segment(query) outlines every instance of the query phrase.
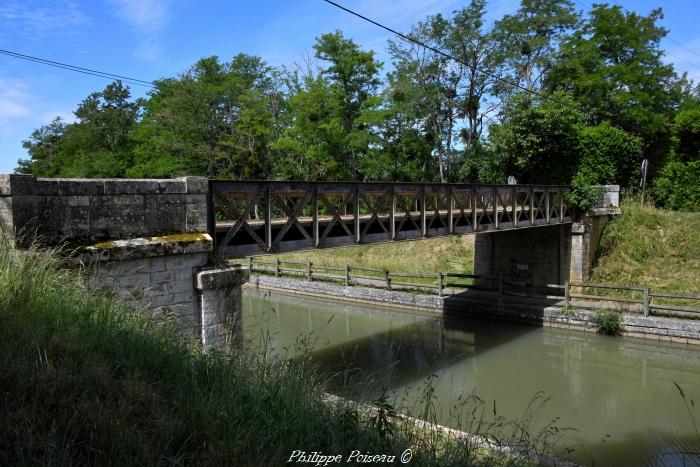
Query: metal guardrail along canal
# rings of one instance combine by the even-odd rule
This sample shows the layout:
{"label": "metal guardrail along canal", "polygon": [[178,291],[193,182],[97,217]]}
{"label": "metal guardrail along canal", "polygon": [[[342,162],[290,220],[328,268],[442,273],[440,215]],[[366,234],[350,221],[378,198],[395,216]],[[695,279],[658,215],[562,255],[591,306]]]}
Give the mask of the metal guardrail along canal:
{"label": "metal guardrail along canal", "polygon": [[566,186],[376,183],[233,181],[209,180],[209,230],[215,240],[218,251],[228,257],[239,257],[264,252],[277,252],[362,243],[372,243],[406,239],[521,228],[572,222],[572,210],[566,205],[564,194],[571,189]]}
{"label": "metal guardrail along canal", "polygon": [[279,277],[286,276],[312,281],[333,282],[347,286],[360,286],[435,294],[442,297],[460,294],[467,291],[493,292],[493,298],[500,308],[507,297],[557,301],[566,309],[577,307],[610,308],[612,303],[618,303],[612,309],[641,314],[646,317],[656,315],[700,319],[700,295],[652,292],[649,287],[640,286],[567,282],[563,284],[537,284],[512,281],[502,274],[491,276],[458,273],[438,272],[434,275],[425,275],[397,273],[384,269],[369,268],[346,264],[342,267],[327,266],[306,262],[283,260],[276,258],[249,256],[246,260],[250,271]]}

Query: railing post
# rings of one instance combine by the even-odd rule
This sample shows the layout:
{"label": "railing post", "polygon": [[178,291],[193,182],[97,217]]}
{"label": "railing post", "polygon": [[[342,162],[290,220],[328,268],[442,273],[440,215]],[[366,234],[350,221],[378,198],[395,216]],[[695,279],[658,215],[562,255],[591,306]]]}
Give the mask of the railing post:
{"label": "railing post", "polygon": [[280,262],[279,258],[276,258],[275,263],[275,277],[280,277],[281,273],[280,268]]}
{"label": "railing post", "polygon": [[253,268],[253,256],[249,256],[248,259],[248,266],[249,272],[251,272],[252,274]]}
{"label": "railing post", "polygon": [[441,297],[443,296],[443,275],[442,271],[437,273],[438,277],[438,296]]}
{"label": "railing post", "polygon": [[565,281],[564,285],[565,299],[565,309],[569,310],[570,306],[570,285],[569,281]]}
{"label": "railing post", "polygon": [[350,284],[350,267],[347,262],[345,265],[345,286],[349,286]]}
{"label": "railing post", "polygon": [[644,317],[648,317],[649,315],[650,295],[649,291],[649,287],[644,287],[643,290],[643,307]]}
{"label": "railing post", "polygon": [[388,269],[384,269],[384,276],[386,283],[387,290],[391,291],[391,280],[389,276],[389,272]]}
{"label": "railing post", "polygon": [[551,215],[550,206],[550,193],[548,188],[544,189],[545,202],[545,206],[546,214],[545,218],[546,220],[546,224],[550,224],[550,213]]}
{"label": "railing post", "polygon": [[307,261],[307,281],[311,282],[312,280],[312,263],[309,259],[309,261]]}
{"label": "railing post", "polygon": [[532,186],[530,186],[529,191],[529,221],[530,225],[534,225],[535,223],[535,217],[534,200],[535,192]]}

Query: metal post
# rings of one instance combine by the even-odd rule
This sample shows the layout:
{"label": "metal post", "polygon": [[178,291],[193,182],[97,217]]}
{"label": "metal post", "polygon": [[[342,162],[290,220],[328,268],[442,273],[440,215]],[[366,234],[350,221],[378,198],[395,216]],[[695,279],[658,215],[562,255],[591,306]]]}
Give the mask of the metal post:
{"label": "metal post", "polygon": [[644,316],[647,317],[649,316],[649,310],[650,300],[649,287],[644,287],[643,290],[643,306]]}
{"label": "metal post", "polygon": [[265,221],[265,242],[267,247],[267,251],[271,251],[273,242],[272,233],[272,195],[269,186],[266,188],[264,196],[265,200],[265,211],[264,215]]}
{"label": "metal post", "polygon": [[390,210],[389,214],[390,230],[389,229],[390,235],[390,240],[396,240],[396,227],[395,222],[396,202],[395,198],[394,187],[390,185],[389,190],[389,206]]}
{"label": "metal post", "polygon": [[307,263],[307,281],[311,282],[312,280],[312,262],[309,260]]}
{"label": "metal post", "polygon": [[452,187],[448,187],[448,196],[447,213],[448,219],[447,226],[448,234],[450,235],[454,234],[454,222],[453,218],[454,204],[454,195]]}
{"label": "metal post", "polygon": [[569,310],[570,306],[570,286],[569,281],[565,281],[564,285],[565,297],[565,309]]}
{"label": "metal post", "polygon": [[253,256],[249,256],[248,259],[248,266],[249,272],[251,272],[252,274],[253,268]]}
{"label": "metal post", "polygon": [[443,296],[443,286],[444,288],[443,281],[443,275],[442,271],[437,273],[438,277],[438,296],[441,297]]}
{"label": "metal post", "polygon": [[276,258],[275,263],[275,277],[280,277],[281,273],[280,268],[280,262],[279,258]]}
{"label": "metal post", "polygon": [[350,267],[346,262],[345,267],[345,286],[349,286],[350,284]]}
{"label": "metal post", "polygon": [[354,235],[354,241],[359,244],[361,240],[360,210],[360,195],[359,188],[356,187],[353,192],[353,213]]}
{"label": "metal post", "polygon": [[389,271],[386,269],[384,269],[384,274],[385,280],[386,282],[387,290],[391,290],[391,281],[389,277]]}

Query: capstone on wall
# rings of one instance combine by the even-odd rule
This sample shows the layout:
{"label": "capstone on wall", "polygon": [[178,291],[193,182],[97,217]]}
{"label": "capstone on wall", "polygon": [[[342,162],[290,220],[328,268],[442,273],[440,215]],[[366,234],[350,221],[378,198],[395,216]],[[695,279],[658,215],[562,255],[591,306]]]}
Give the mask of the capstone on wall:
{"label": "capstone on wall", "polygon": [[194,338],[199,338],[202,322],[200,307],[200,294],[195,287],[196,273],[209,263],[209,255],[213,247],[211,237],[207,234],[189,234],[113,241],[106,245],[93,246],[81,249],[80,253],[70,259],[74,264],[83,268],[82,272],[91,286],[109,290],[122,300],[147,313],[157,323],[172,322],[182,334]]}
{"label": "capstone on wall", "polygon": [[0,176],[0,232],[13,243],[20,238],[34,238],[36,233],[44,244],[53,245],[66,242],[71,245],[86,245],[99,241],[207,231],[207,201],[208,183],[206,177],[186,177],[174,179],[43,179],[29,175],[12,174]]}

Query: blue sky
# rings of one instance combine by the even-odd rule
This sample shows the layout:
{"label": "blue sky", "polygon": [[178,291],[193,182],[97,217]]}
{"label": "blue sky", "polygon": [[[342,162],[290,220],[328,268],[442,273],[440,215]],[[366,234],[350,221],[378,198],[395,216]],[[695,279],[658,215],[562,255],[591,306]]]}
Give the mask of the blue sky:
{"label": "blue sky", "polygon": [[[311,54],[314,38],[322,33],[340,29],[363,47],[375,50],[381,60],[387,61],[386,44],[391,34],[345,13],[320,0],[209,1],[165,0],[48,1],[0,0],[0,49],[146,80],[174,76],[184,71],[201,57],[216,55],[227,60],[240,52],[262,56],[269,64],[291,66]],[[76,105],[90,93],[101,90],[110,81],[28,62],[0,55],[0,173],[9,173],[14,169],[17,159],[27,155],[20,143],[37,128],[59,115],[71,122]],[[665,59],[700,82],[700,3],[696,0],[658,1],[644,0],[618,2],[627,9],[646,14],[654,7],[663,6],[665,16],[661,24],[670,30],[670,38],[663,41],[663,48],[669,53]],[[411,24],[437,13],[449,13],[466,2],[453,0],[338,0],[344,5],[399,30],[407,30]],[[487,5],[490,21],[517,10],[519,0],[490,0]],[[146,89],[132,85],[132,93],[137,96],[145,95]],[[579,9],[593,2],[581,0],[576,2]]]}

